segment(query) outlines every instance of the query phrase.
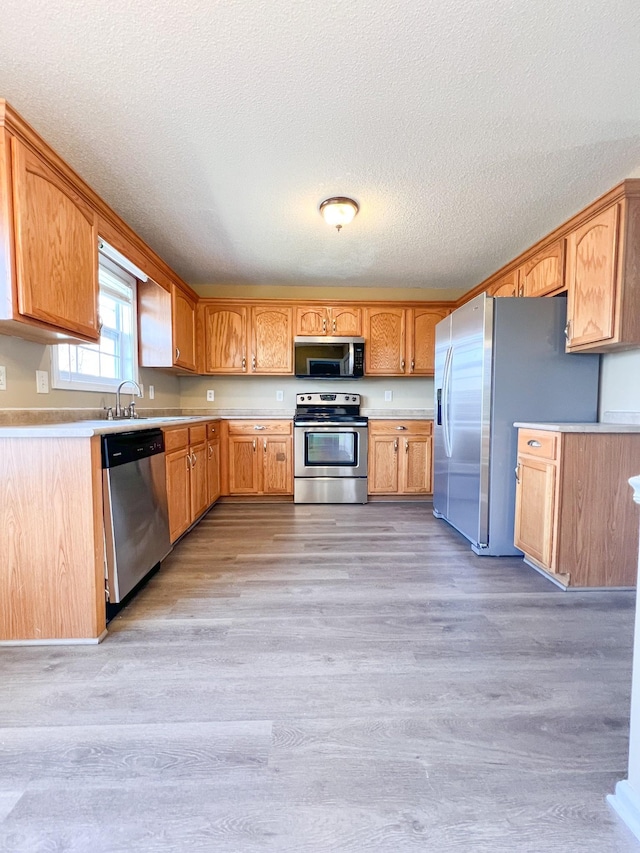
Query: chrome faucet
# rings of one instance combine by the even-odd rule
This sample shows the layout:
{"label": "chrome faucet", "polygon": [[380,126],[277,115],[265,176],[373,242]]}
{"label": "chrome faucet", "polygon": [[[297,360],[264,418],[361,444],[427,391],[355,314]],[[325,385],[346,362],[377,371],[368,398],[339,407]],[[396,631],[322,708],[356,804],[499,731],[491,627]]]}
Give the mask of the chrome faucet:
{"label": "chrome faucet", "polygon": [[132,398],[134,396],[142,397],[142,392],[138,383],[133,380],[125,380],[119,384],[116,393],[116,403],[114,417],[117,418],[136,417],[134,401],[132,401],[129,407],[121,407],[120,397],[121,391],[124,385],[130,384],[134,386],[135,390],[132,394]]}

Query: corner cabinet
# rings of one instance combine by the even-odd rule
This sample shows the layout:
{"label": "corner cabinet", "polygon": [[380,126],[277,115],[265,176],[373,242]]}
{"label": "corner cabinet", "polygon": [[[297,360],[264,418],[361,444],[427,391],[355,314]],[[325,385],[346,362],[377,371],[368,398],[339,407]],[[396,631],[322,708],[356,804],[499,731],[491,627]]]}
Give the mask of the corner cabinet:
{"label": "corner cabinet", "polygon": [[426,495],[432,493],[432,441],[433,421],[370,420],[369,425],[368,491],[372,495]]}
{"label": "corner cabinet", "polygon": [[631,587],[636,585],[637,563],[637,516],[627,494],[627,481],[640,467],[640,433],[554,431],[523,428],[518,431],[518,447],[514,545],[524,552],[526,561],[545,572],[560,585],[566,587]]}
{"label": "corner cabinet", "polygon": [[429,376],[434,374],[435,328],[438,322],[450,313],[450,307],[426,304],[424,306],[409,308],[399,307],[369,307],[365,309],[364,316],[365,342],[365,375],[396,375],[401,376],[422,375]]}
{"label": "corner cabinet", "polygon": [[293,495],[293,466],[292,421],[268,420],[254,422],[250,420],[228,421],[228,494],[233,495]]}
{"label": "corner cabinet", "polygon": [[170,289],[166,289],[149,278],[147,282],[138,282],[137,295],[140,367],[149,367],[173,368],[175,372],[196,372],[196,327],[195,322],[196,300],[183,289],[172,283]]}
{"label": "corner cabinet", "polygon": [[98,300],[98,242],[97,215],[76,187],[49,163],[45,156],[0,126],[0,331],[46,342],[69,338],[94,342],[99,339]]}

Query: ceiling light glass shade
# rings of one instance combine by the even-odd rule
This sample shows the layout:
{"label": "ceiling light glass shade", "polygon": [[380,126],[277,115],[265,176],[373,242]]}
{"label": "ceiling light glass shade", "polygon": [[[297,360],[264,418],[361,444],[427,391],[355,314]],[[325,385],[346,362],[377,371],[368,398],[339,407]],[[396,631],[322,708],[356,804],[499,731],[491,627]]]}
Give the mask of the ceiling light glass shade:
{"label": "ceiling light glass shade", "polygon": [[336,227],[338,231],[345,225],[351,222],[358,212],[359,208],[357,202],[352,199],[345,197],[334,197],[325,200],[321,203],[319,209],[322,216],[328,224]]}

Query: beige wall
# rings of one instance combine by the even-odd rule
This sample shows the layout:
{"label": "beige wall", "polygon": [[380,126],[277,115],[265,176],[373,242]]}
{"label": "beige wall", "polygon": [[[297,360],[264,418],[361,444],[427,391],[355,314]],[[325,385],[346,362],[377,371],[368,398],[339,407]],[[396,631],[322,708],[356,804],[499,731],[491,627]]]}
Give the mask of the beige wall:
{"label": "beige wall", "polygon": [[630,412],[640,414],[640,350],[632,350],[624,352],[603,355],[601,367],[600,405],[600,418],[606,412]]}
{"label": "beige wall", "polygon": [[[45,370],[50,373],[50,354],[47,346],[22,340],[14,337],[0,335],[0,364],[6,367],[7,391],[0,391],[0,409],[29,408],[101,408],[107,405],[113,405],[114,394],[53,389],[47,394],[40,394],[36,392],[35,370]],[[141,369],[140,376],[145,388],[145,398],[137,405],[152,408],[180,407],[178,378],[158,370]],[[148,398],[147,384],[154,384],[155,398],[152,402]]]}
{"label": "beige wall", "polygon": [[[332,393],[355,392],[362,396],[362,405],[367,408],[386,409],[433,408],[433,380],[429,378],[366,378],[355,380],[304,380],[291,377],[266,377],[244,376],[236,377],[210,376],[206,377],[181,377],[180,382],[182,406],[186,408],[208,408],[212,410],[233,408],[248,409],[254,408],[292,412],[296,405],[295,394],[310,391],[326,391]],[[214,403],[206,403],[206,392],[209,388],[214,390],[215,398]],[[393,399],[390,403],[384,401],[384,390],[392,390]],[[275,393],[279,390],[283,391],[283,402],[277,402]]]}

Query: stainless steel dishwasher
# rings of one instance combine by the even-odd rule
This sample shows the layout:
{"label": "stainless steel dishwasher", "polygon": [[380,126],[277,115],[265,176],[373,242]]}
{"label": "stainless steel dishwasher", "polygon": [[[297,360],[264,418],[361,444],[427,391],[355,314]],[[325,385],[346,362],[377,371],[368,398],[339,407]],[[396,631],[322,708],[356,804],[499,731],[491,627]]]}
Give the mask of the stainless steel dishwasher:
{"label": "stainless steel dishwasher", "polygon": [[119,603],[171,550],[168,516],[165,468],[164,437],[160,428],[103,435],[102,443],[104,526],[108,602]]}

